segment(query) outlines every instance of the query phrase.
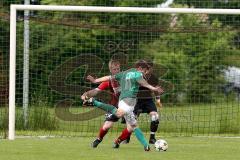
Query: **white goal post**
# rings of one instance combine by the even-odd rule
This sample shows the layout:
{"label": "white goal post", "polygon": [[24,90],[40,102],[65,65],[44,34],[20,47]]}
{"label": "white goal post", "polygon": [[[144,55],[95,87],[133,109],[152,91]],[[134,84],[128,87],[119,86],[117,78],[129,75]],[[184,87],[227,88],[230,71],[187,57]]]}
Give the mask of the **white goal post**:
{"label": "white goal post", "polygon": [[101,12],[124,13],[151,13],[155,14],[162,13],[170,13],[175,14],[173,13],[198,14],[211,14],[240,15],[240,9],[206,9],[184,8],[154,8],[132,7],[104,7],[82,6],[65,6],[43,5],[11,5],[10,22],[10,62],[9,64],[10,68],[9,75],[9,128],[8,139],[10,140],[14,140],[15,138],[15,92],[16,86],[15,88],[16,72],[16,27],[17,11],[20,10],[24,11],[27,10],[33,10],[56,11],[65,11],[86,12]]}

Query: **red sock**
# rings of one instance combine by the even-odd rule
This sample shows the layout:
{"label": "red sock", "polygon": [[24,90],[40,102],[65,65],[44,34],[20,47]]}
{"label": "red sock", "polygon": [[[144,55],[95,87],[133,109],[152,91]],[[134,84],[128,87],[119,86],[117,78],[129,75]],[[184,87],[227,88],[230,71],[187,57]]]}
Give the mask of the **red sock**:
{"label": "red sock", "polygon": [[129,132],[126,127],[122,132],[121,134],[116,141],[119,143],[120,143],[125,140],[131,136],[132,132]]}
{"label": "red sock", "polygon": [[101,126],[98,137],[101,141],[107,133],[108,132],[108,128],[107,130],[102,129],[104,128],[102,127]]}

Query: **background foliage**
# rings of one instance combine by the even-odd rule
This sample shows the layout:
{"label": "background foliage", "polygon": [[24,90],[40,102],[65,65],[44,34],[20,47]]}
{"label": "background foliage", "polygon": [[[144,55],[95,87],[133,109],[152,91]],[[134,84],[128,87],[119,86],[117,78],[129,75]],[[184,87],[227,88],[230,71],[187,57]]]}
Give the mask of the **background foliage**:
{"label": "background foliage", "polygon": [[[226,15],[204,15],[182,14],[178,15],[168,14],[159,15],[153,14],[87,14],[68,12],[31,12],[30,23],[30,30],[31,34],[30,39],[30,73],[31,77],[30,86],[30,104],[37,105],[36,99],[43,101],[45,106],[52,106],[58,100],[65,98],[72,98],[79,100],[77,96],[60,94],[51,90],[48,85],[48,77],[56,68],[68,59],[84,54],[93,54],[102,58],[104,64],[103,69],[98,76],[108,74],[107,61],[115,54],[120,53],[128,56],[127,66],[123,66],[126,68],[132,65],[136,59],[147,57],[153,59],[155,63],[162,65],[166,70],[161,73],[155,73],[160,75],[161,80],[173,84],[174,88],[166,93],[162,98],[163,102],[167,104],[180,105],[198,103],[212,103],[224,101],[224,96],[222,88],[226,83],[221,72],[229,66],[236,66],[240,67],[240,44],[239,26],[240,24],[240,16]],[[9,5],[15,3],[16,5],[24,2],[21,0],[2,0],[0,3],[0,106],[7,105],[8,87],[9,31]],[[34,4],[104,6],[121,6],[154,7],[158,6],[166,0],[82,0],[78,1],[66,0],[40,0]],[[233,1],[219,0],[215,1],[209,0],[175,0],[171,7],[217,8],[240,8],[240,1]],[[23,12],[18,12],[18,35],[17,80],[22,83],[23,75]],[[84,66],[76,70],[66,78],[66,83],[82,86],[95,87],[84,82],[83,76],[85,71]],[[20,107],[22,104],[22,84],[17,82],[17,102]],[[106,49],[106,42],[113,45],[111,50]],[[59,125],[54,124],[49,126],[55,128]],[[45,125],[45,121],[42,122],[40,128]],[[43,112],[45,116],[49,114],[47,112]],[[35,116],[37,122],[39,117]],[[51,121],[55,123],[54,117]],[[124,49],[124,45],[129,45],[125,48]]]}

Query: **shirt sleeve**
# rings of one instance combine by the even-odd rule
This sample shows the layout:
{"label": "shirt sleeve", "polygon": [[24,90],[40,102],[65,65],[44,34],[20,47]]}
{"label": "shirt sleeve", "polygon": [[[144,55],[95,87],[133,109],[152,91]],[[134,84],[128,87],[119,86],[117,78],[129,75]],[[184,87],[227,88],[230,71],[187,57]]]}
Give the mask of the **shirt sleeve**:
{"label": "shirt sleeve", "polygon": [[138,81],[143,79],[143,76],[141,72],[136,72],[135,77],[136,80]]}
{"label": "shirt sleeve", "polygon": [[117,80],[117,82],[118,80],[119,82],[122,77],[124,72],[119,72],[121,73],[118,73],[111,77]]}
{"label": "shirt sleeve", "polygon": [[109,81],[104,81],[106,82],[102,82],[98,87],[98,89],[103,90],[105,90],[109,88],[110,86],[110,85]]}

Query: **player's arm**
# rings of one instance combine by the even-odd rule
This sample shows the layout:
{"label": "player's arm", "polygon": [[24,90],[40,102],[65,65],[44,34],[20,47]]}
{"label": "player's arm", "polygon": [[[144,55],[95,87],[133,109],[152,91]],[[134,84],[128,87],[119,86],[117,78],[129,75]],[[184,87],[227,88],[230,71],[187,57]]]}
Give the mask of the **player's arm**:
{"label": "player's arm", "polygon": [[[161,108],[162,106],[161,100],[160,96],[163,92],[160,93],[155,91],[153,92],[155,96],[155,99],[157,106]],[[156,86],[158,85],[153,85]]]}
{"label": "player's arm", "polygon": [[159,108],[162,108],[163,106],[160,99],[160,96],[156,96],[155,98],[156,104]]}
{"label": "player's arm", "polygon": [[155,87],[149,84],[145,79],[141,78],[142,79],[137,80],[138,83],[144,87],[145,87],[151,90],[159,93],[159,94],[163,93],[163,91],[161,87],[157,86]]}
{"label": "player's arm", "polygon": [[101,90],[97,88],[90,90],[84,93],[81,97],[82,100],[86,100],[88,98],[96,96],[97,94],[101,92]]}
{"label": "player's arm", "polygon": [[106,76],[99,78],[96,79],[90,75],[88,77],[87,75],[87,79],[91,82],[94,83],[98,83],[108,81],[110,80],[111,76]]}
{"label": "player's arm", "polygon": [[160,93],[155,91],[154,93],[155,97],[156,105],[160,108],[164,107],[163,106],[161,102],[160,95],[164,92]]}
{"label": "player's arm", "polygon": [[90,90],[86,92],[81,96],[82,100],[86,100],[88,98],[96,96],[98,94],[102,91],[108,89],[110,86],[109,82],[102,82],[97,88]]}
{"label": "player's arm", "polygon": [[[147,82],[151,84],[153,86],[158,86],[159,82],[159,79],[153,74],[151,74],[148,81]],[[156,105],[160,108],[162,108],[162,105],[160,97],[161,93],[160,95],[159,93],[155,91],[153,92],[155,96]]]}
{"label": "player's arm", "polygon": [[160,93],[155,91],[154,92],[156,104],[159,108],[162,108],[163,106],[161,102],[160,96],[163,92]]}

